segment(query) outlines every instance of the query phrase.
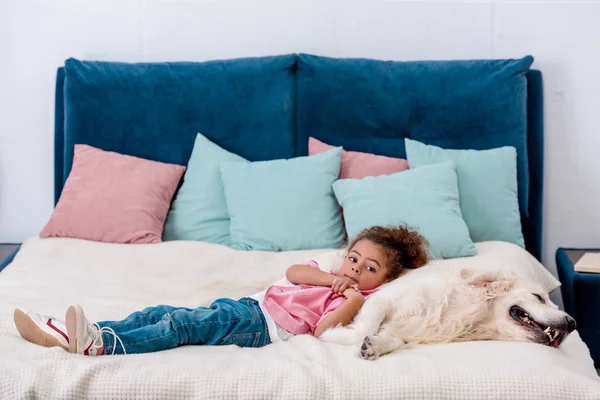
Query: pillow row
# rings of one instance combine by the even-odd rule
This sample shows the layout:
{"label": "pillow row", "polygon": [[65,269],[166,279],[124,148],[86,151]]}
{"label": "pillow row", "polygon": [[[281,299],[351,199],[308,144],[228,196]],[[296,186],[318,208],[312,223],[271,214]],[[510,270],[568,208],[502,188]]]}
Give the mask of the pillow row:
{"label": "pillow row", "polygon": [[[517,195],[516,150],[512,147],[481,151],[471,150],[447,150],[406,139],[406,151],[412,170],[406,171],[408,165],[405,160],[341,150],[341,170],[338,151],[342,149],[309,138],[309,157],[252,163],[220,147],[202,135],[198,134],[183,184],[169,213],[164,232],[165,240],[196,240],[224,244],[240,249],[283,250],[337,247],[344,234],[343,222],[336,208],[338,202],[344,210],[345,230],[350,237],[369,226],[406,223],[417,228],[430,242],[432,255],[445,258],[472,255],[476,253],[473,241],[501,240],[524,246]],[[314,157],[320,152],[336,151],[326,158]]]}
{"label": "pillow row", "polygon": [[[338,247],[346,231],[351,237],[368,226],[406,224],[418,229],[430,241],[430,253],[435,257],[449,258],[477,254],[472,241],[501,240],[523,245],[517,196],[516,151],[511,147],[484,151],[446,150],[406,139],[406,147],[410,170],[405,160],[348,151],[310,139],[308,157],[252,163],[220,147],[198,133],[187,168],[107,152],[82,145],[76,145],[74,164],[56,209],[40,236],[63,236],[123,243],[157,243],[162,232],[163,240],[198,240],[228,245],[237,249],[274,251]],[[184,171],[183,183],[169,210],[171,199]],[[132,160],[138,160],[141,167],[131,168]],[[344,208],[345,230],[341,214],[340,205]],[[128,162],[115,162],[115,157],[121,157]]]}
{"label": "pillow row", "polygon": [[343,239],[344,234],[340,211],[332,191],[332,184],[339,177],[341,158],[341,146],[313,156],[252,163],[220,147],[198,133],[183,184],[169,212],[164,231],[164,240],[196,240],[222,244],[245,250],[269,250],[274,251],[337,247]]}
{"label": "pillow row", "polygon": [[473,255],[477,252],[472,242],[505,241],[525,247],[519,210],[518,195],[516,149],[510,146],[488,150],[450,150],[428,145],[405,138],[406,152],[411,170],[401,173],[359,180],[340,180],[334,184],[334,191],[343,208],[348,235],[353,236],[366,226],[404,222],[417,227],[430,242],[432,255],[445,258]]}
{"label": "pillow row", "polygon": [[[41,237],[69,237],[115,243],[158,243],[163,233],[166,239],[203,240],[216,243],[231,244],[229,233],[229,214],[221,181],[221,166],[226,167],[227,162],[249,163],[241,157],[220,148],[202,135],[198,135],[183,184],[173,205],[166,226],[165,221],[172,199],[186,167],[158,162],[102,150],[86,145],[75,145],[72,171],[66,181],[59,201],[49,221],[40,233]],[[253,188],[236,190],[237,176],[243,176],[246,171],[233,168],[223,174],[235,182],[229,185],[231,208],[235,214],[236,196],[240,199],[240,210],[234,224],[240,240],[233,247],[248,249],[252,248],[279,249],[311,248],[317,243],[322,247],[333,247],[339,243],[341,226],[338,222],[339,208],[333,198],[331,184],[338,176],[353,177],[401,171],[409,167],[405,160],[354,152],[342,151],[342,171],[340,172],[340,149],[326,156],[282,160],[251,164],[257,175],[265,174]],[[310,236],[305,240],[291,237],[281,246],[266,244],[262,237],[282,237],[278,233],[285,224],[276,222],[281,217],[292,215],[299,216],[303,223],[313,227]],[[260,217],[265,204],[259,197],[266,194],[280,205],[276,209],[269,205],[269,220]],[[317,154],[335,148],[311,138],[311,154]],[[329,199],[319,199],[322,189],[329,191]],[[254,246],[247,244],[243,238],[256,239]],[[247,192],[256,195],[255,203],[247,203],[251,196]],[[297,190],[306,193],[299,198],[294,194]],[[317,231],[318,223],[325,227],[323,232]],[[254,222],[254,216],[259,216],[260,221]],[[289,200],[290,195],[297,203]],[[271,172],[274,167],[278,174]]]}
{"label": "pillow row", "polygon": [[342,148],[328,145],[313,138],[309,141],[309,157],[251,163],[241,157],[222,148],[198,133],[182,186],[179,191],[167,218],[164,231],[164,240],[196,240],[229,245],[237,249],[288,250],[337,247],[343,239],[344,233],[339,207],[332,191],[332,185],[335,180],[393,173],[409,169],[406,160],[342,150]]}
{"label": "pillow row", "polygon": [[409,139],[405,139],[407,157],[412,169],[441,162],[453,162],[456,168],[458,188],[460,195],[460,206],[463,217],[469,229],[470,237],[476,242],[489,241],[493,240],[510,242],[525,247],[521,223],[518,198],[517,165],[517,154],[515,148],[509,146],[488,150],[450,150],[428,145]]}

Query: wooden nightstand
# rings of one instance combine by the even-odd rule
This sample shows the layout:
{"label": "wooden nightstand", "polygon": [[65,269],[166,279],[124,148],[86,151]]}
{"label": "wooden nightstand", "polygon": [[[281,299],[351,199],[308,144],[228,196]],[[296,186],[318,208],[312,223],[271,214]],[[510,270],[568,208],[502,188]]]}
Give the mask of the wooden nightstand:
{"label": "wooden nightstand", "polygon": [[581,273],[574,270],[574,264],[587,252],[600,252],[600,249],[583,249],[559,248],[556,253],[556,263],[561,284],[561,289],[565,311],[577,321],[577,329],[581,337],[589,348],[596,367],[600,366],[600,274],[588,273]]}
{"label": "wooden nightstand", "polygon": [[11,262],[13,258],[20,246],[19,244],[0,244],[0,272],[7,265]]}

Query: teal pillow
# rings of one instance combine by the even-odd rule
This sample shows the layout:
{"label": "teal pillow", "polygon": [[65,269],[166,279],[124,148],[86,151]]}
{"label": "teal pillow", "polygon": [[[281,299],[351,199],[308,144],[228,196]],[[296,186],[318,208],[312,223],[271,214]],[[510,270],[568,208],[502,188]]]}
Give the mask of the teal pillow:
{"label": "teal pillow", "polygon": [[195,141],[183,182],[168,213],[163,232],[163,240],[190,240],[210,242],[220,244],[229,245],[229,215],[222,182],[220,168],[221,164],[225,162],[232,162],[249,163],[244,158],[223,149],[199,133]]}
{"label": "teal pillow", "polygon": [[449,162],[392,174],[361,179],[347,179],[335,181],[333,188],[336,196],[342,207],[348,236],[353,237],[363,229],[378,225],[383,226],[405,224],[419,231],[430,243],[429,252],[433,258],[452,258],[476,255],[477,251],[469,236],[469,232],[461,214],[456,172],[453,163]]}
{"label": "teal pillow", "polygon": [[407,157],[410,168],[418,168],[423,166],[441,162],[452,161],[456,166],[460,199],[460,205],[464,219],[469,229],[470,235],[474,242],[491,241],[505,241],[524,247],[524,240],[519,209],[517,173],[517,154],[515,148],[509,146],[488,150],[449,150],[408,139],[405,139]]}
{"label": "teal pillow", "polygon": [[326,152],[315,155],[284,160],[278,160],[249,163],[224,163],[221,167],[221,174],[231,222],[230,227],[231,247],[242,250],[257,250],[280,251],[333,248],[338,247],[344,238],[344,231],[341,214],[332,189],[332,185],[339,175],[341,160],[341,146]]}

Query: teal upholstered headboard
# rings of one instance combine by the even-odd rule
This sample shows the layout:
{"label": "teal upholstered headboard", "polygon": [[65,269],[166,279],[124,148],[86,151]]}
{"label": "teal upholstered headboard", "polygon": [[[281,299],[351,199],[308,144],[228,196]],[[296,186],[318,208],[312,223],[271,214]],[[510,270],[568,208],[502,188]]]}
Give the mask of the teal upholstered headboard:
{"label": "teal upholstered headboard", "polygon": [[74,143],[83,143],[105,149],[165,162],[187,164],[196,134],[200,131],[219,145],[252,161],[292,157],[306,154],[307,136],[314,136],[333,145],[341,145],[350,150],[371,152],[396,157],[405,157],[403,139],[407,137],[443,147],[483,149],[509,145],[516,147],[518,156],[519,196],[526,247],[537,259],[541,258],[543,163],[543,101],[541,72],[530,69],[532,57],[514,60],[488,60],[396,62],[361,59],[337,59],[301,54],[214,61],[199,63],[146,63],[134,64],[69,60],[58,70],[56,86],[55,152],[55,202],[59,197],[65,180],[70,170]]}

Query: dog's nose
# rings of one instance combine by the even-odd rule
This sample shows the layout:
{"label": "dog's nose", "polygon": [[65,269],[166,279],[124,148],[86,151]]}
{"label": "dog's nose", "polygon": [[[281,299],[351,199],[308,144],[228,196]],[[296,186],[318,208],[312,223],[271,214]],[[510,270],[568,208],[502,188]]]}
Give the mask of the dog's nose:
{"label": "dog's nose", "polygon": [[567,322],[568,331],[571,332],[575,330],[577,326],[576,322],[572,317],[568,316],[565,317]]}

